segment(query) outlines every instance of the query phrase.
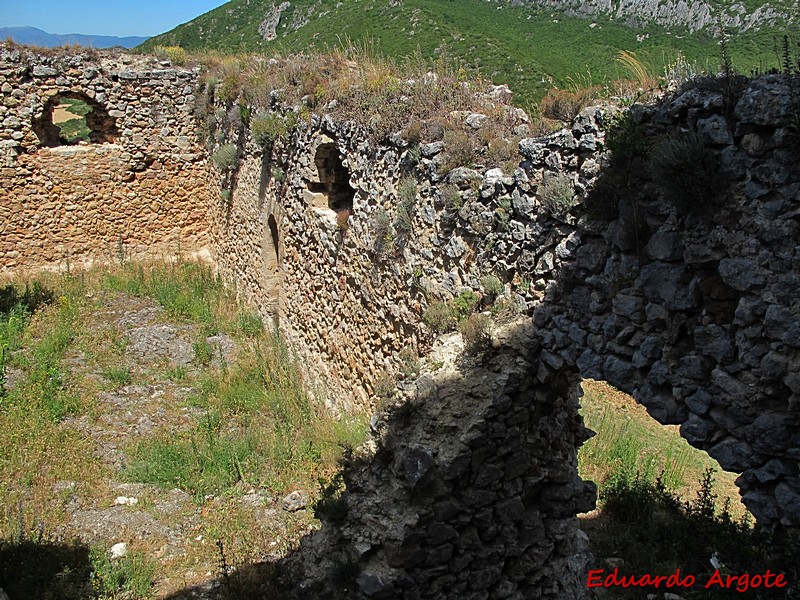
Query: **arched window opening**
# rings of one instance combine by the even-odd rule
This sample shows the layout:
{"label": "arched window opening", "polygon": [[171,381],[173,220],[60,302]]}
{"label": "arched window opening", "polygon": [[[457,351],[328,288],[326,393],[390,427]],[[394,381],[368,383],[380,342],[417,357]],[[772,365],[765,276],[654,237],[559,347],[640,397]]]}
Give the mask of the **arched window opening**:
{"label": "arched window opening", "polygon": [[270,215],[268,221],[271,245],[266,249],[269,255],[268,260],[268,269],[276,273],[280,267],[279,240],[279,235],[277,223],[274,215]]}
{"label": "arched window opening", "polygon": [[277,319],[280,313],[280,300],[283,281],[283,272],[281,267],[280,234],[276,217],[271,213],[267,220],[267,226],[264,232],[264,238],[262,242],[263,280],[267,312]]}
{"label": "arched window opening", "polygon": [[312,204],[317,208],[329,209],[337,213],[345,211],[352,212],[355,190],[349,185],[350,173],[344,165],[334,142],[327,142],[319,145],[316,151],[314,161],[318,177],[308,182],[308,189],[312,196]]}
{"label": "arched window opening", "polygon": [[63,92],[51,97],[44,106],[42,117],[33,121],[33,128],[42,146],[53,147],[64,145],[74,145],[82,142],[91,143],[115,143],[119,136],[116,121],[100,104],[87,96],[77,92]]}

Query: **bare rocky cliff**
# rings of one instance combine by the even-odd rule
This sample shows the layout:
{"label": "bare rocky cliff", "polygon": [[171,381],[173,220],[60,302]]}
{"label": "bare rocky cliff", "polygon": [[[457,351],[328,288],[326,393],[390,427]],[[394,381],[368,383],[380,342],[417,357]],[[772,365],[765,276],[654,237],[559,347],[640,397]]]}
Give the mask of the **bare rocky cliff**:
{"label": "bare rocky cliff", "polygon": [[583,1],[571,0],[524,0],[524,3],[536,7],[557,10],[569,15],[587,18],[611,18],[635,27],[653,24],[668,28],[679,28],[694,32],[705,30],[716,32],[721,27],[728,33],[742,32],[769,26],[783,26],[796,22],[800,9],[796,0],[785,3],[766,3],[751,10],[741,2],[722,5],[701,0],[587,0]]}

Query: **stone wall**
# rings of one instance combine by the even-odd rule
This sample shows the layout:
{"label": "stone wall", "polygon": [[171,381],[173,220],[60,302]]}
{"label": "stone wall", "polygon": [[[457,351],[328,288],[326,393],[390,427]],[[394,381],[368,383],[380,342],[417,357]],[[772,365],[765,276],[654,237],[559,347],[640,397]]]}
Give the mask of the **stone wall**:
{"label": "stone wall", "polygon": [[[348,471],[347,522],[329,524],[309,544],[308,586],[345,565],[362,597],[419,596],[422,590],[454,589],[465,598],[580,597],[585,544],[573,514],[591,505],[592,488],[576,478],[575,451],[586,435],[577,412],[580,377],[597,377],[632,393],[661,423],[680,423],[683,436],[738,473],[744,500],[763,526],[796,529],[800,521],[798,410],[798,294],[800,183],[794,83],[776,76],[754,80],[733,99],[727,87],[694,88],[652,107],[638,107],[609,134],[613,110],[588,108],[561,132],[520,141],[522,160],[514,171],[461,167],[442,175],[444,143],[436,140],[414,147],[398,133],[378,144],[357,124],[316,116],[265,150],[254,144],[242,122],[230,117],[225,141],[235,146],[237,161],[210,168],[194,139],[195,73],[142,57],[64,55],[38,56],[5,46],[0,55],[3,181],[1,266],[6,271],[117,256],[199,251],[209,242],[220,273],[280,328],[304,363],[310,389],[341,410],[372,403],[387,375],[397,377],[410,352],[425,355],[435,338],[421,318],[427,306],[469,290],[482,292],[482,275],[500,278],[508,304],[528,317],[512,333],[494,332],[493,351],[451,369],[400,382],[408,401],[382,424],[376,421],[375,451]],[[94,144],[60,147],[48,115],[60,96],[88,99]],[[647,159],[666,149],[693,149],[670,179]],[[466,127],[480,128],[483,117],[461,114]],[[209,107],[226,115],[241,114],[235,105]],[[509,118],[525,120],[509,108]]]}
{"label": "stone wall", "polygon": [[[193,112],[197,72],[160,64],[155,59],[105,53],[101,55],[60,52],[42,56],[17,47],[0,46],[0,187],[3,197],[0,207],[0,273],[13,273],[36,268],[58,268],[101,261],[207,253],[208,231],[206,200],[207,169],[205,152],[197,145]],[[85,117],[91,130],[92,143],[65,145],[53,123],[52,113],[63,97],[81,99],[94,109]]]}
{"label": "stone wall", "polygon": [[[700,144],[712,167],[724,185],[719,198],[694,198],[703,210],[688,209],[670,197],[643,156],[625,165],[606,154],[603,128],[612,111],[588,108],[568,128],[544,138],[525,138],[519,145],[524,159],[514,172],[459,168],[444,178],[439,172],[443,143],[422,144],[415,163],[409,146],[398,134],[390,144],[374,145],[357,125],[315,117],[310,127],[300,128],[266,160],[253,145],[245,145],[243,169],[251,186],[234,188],[227,213],[236,226],[250,229],[248,236],[217,231],[216,238],[225,240],[219,266],[255,301],[269,293],[255,257],[263,253],[267,208],[278,217],[281,251],[281,327],[306,361],[319,366],[319,386],[332,396],[362,403],[374,390],[382,373],[399,371],[401,348],[426,352],[433,334],[420,322],[423,311],[436,297],[449,298],[466,289],[481,291],[480,275],[495,274],[505,282],[507,292],[534,317],[546,366],[579,376],[601,378],[634,395],[660,423],[681,423],[683,436],[715,457],[724,468],[739,472],[745,502],[763,525],[795,528],[800,521],[797,422],[798,309],[791,289],[796,289],[798,188],[796,141],[789,127],[795,110],[787,79],[769,77],[751,82],[734,104],[715,88],[690,90],[651,108],[638,108],[612,143],[635,144],[634,135],[643,135],[647,152],[672,137]],[[316,149],[335,142],[355,193],[347,221],[313,191]],[[398,227],[398,188],[401,177],[412,177],[418,189],[409,232]],[[572,188],[574,206],[564,212],[546,206],[544,190],[565,182]],[[459,187],[463,204],[456,212],[446,206],[444,184]],[[386,249],[384,226],[387,215],[392,242]],[[276,166],[284,173],[279,183],[270,178]],[[684,164],[689,187],[693,164]]]}

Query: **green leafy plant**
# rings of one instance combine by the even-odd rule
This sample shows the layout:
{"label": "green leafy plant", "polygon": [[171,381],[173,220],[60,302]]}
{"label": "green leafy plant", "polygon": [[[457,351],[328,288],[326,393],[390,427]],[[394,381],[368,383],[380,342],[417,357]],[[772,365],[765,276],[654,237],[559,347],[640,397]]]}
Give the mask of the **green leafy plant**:
{"label": "green leafy plant", "polygon": [[447,210],[454,212],[459,210],[463,205],[464,200],[458,188],[451,184],[445,184],[439,188],[439,192]]}
{"label": "green leafy plant", "polygon": [[251,118],[250,123],[250,130],[255,142],[264,149],[271,148],[275,140],[280,137],[285,136],[288,131],[289,127],[286,120],[283,116],[275,112],[260,112]]}
{"label": "green leafy plant", "polygon": [[120,558],[111,559],[103,549],[94,548],[90,555],[93,568],[92,586],[98,596],[103,599],[119,598],[124,593],[126,598],[137,599],[149,597],[154,583],[156,566],[156,562],[141,553],[131,552]]}
{"label": "green leafy plant", "polygon": [[502,295],[504,292],[504,285],[500,279],[496,275],[488,274],[481,277],[481,286],[485,294],[495,297]]}
{"label": "green leafy plant", "polygon": [[479,298],[477,294],[471,290],[465,290],[451,300],[451,305],[454,316],[459,323],[469,317],[475,310],[479,302]]}

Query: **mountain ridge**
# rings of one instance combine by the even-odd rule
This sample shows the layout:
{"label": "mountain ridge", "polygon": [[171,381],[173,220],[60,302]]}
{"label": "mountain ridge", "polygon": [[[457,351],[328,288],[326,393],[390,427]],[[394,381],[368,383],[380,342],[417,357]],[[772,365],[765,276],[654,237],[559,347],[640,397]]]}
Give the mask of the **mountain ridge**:
{"label": "mountain ridge", "polygon": [[[333,0],[233,0],[145,43],[141,49],[152,51],[157,46],[180,46],[188,50],[214,49],[232,52],[298,53],[330,50],[356,44],[396,59],[420,54],[428,62],[449,56],[471,73],[511,86],[519,105],[539,100],[549,88],[609,83],[632,75],[615,59],[623,50],[635,54],[656,77],[677,64],[688,65],[697,72],[718,71],[723,61],[719,38],[710,25],[693,32],[684,27],[646,24],[643,16],[639,27],[630,27],[600,9],[623,11],[623,6],[648,6],[657,0],[590,0],[599,12],[594,18],[582,18],[562,12],[580,5],[572,0],[461,0],[452,3],[441,0],[354,0],[344,3]],[[778,38],[784,31],[766,26],[750,27],[729,39],[725,47],[735,68],[743,72],[781,67]],[[773,4],[749,0],[752,12],[767,6],[782,10],[800,0],[771,0]],[[701,4],[714,0],[659,0],[665,3],[685,4],[687,16],[691,6],[705,16]],[[560,9],[544,6],[548,3],[558,4]]]}
{"label": "mountain ridge", "polygon": [[98,48],[108,48],[118,46],[126,48],[133,48],[140,45],[149,39],[147,36],[126,36],[122,37],[74,33],[66,34],[53,34],[31,26],[23,27],[0,27],[0,39],[11,38],[15,43],[44,47],[53,47],[65,45],[76,45]]}

